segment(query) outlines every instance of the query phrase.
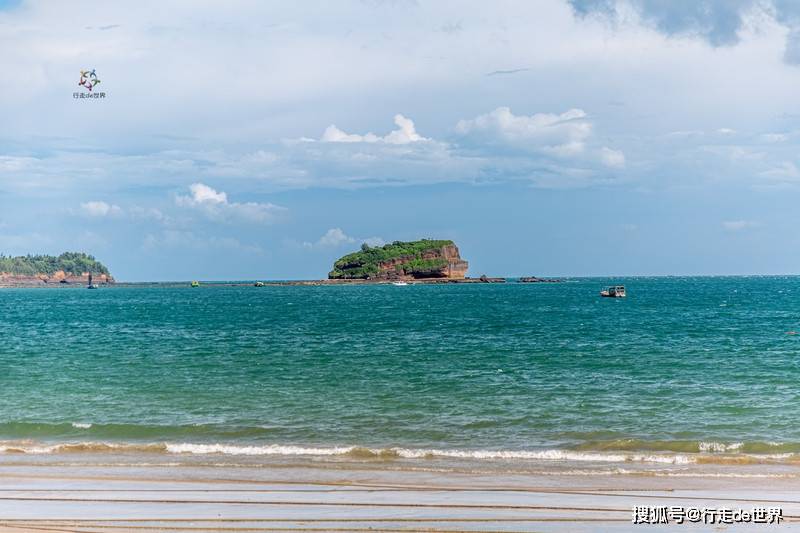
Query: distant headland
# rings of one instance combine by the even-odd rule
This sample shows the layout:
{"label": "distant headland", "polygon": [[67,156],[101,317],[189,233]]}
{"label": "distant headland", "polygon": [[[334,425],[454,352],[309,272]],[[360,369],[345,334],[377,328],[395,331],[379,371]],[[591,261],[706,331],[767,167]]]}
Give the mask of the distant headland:
{"label": "distant headland", "polygon": [[90,255],[78,252],[65,252],[58,256],[45,255],[7,256],[0,254],[0,286],[10,287],[19,286],[44,286],[51,285],[60,286],[72,284],[88,285],[91,274],[93,284],[113,284],[114,280],[107,267]]}

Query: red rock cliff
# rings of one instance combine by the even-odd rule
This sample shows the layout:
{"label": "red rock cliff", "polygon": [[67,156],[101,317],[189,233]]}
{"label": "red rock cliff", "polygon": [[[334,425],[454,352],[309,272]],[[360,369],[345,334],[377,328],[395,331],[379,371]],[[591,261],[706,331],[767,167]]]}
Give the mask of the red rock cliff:
{"label": "red rock cliff", "polygon": [[[58,271],[52,274],[23,275],[0,272],[0,286],[40,286],[66,284],[88,285],[89,272],[86,272],[79,275],[73,274],[68,274],[63,271]],[[93,284],[114,284],[114,277],[104,274],[93,274],[92,279]]]}

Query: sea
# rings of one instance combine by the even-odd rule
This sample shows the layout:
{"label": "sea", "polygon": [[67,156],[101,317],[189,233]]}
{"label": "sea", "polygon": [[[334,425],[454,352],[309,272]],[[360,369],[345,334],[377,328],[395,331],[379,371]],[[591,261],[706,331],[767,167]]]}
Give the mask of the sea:
{"label": "sea", "polygon": [[[402,468],[428,470],[529,472],[583,475],[626,473],[647,475],[800,476],[800,277],[640,277],[568,279],[561,283],[311,286],[253,286],[249,284],[146,284],[90,289],[0,289],[0,462],[78,462],[246,464],[256,467],[295,464],[343,468]],[[628,298],[600,298],[599,291],[611,284],[625,284]]]}

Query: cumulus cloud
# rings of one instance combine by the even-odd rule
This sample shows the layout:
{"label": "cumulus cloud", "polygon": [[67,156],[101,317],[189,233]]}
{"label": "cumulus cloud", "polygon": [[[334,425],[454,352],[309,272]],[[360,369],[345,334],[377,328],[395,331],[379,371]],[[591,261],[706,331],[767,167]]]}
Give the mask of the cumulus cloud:
{"label": "cumulus cloud", "polygon": [[759,227],[761,225],[759,222],[750,220],[732,220],[730,221],[724,221],[722,224],[724,228],[729,231],[739,231],[747,229]]}
{"label": "cumulus cloud", "polygon": [[508,106],[499,108],[471,119],[462,119],[455,126],[456,137],[453,150],[463,156],[480,156],[485,163],[481,169],[483,176],[504,176],[506,180],[527,180],[539,187],[583,187],[599,181],[613,180],[625,166],[626,158],[623,151],[598,144],[593,138],[593,125],[585,111],[575,108],[559,113],[537,113],[530,115],[515,115]]}
{"label": "cumulus cloud", "polygon": [[218,191],[202,183],[194,183],[189,187],[190,195],[176,195],[175,202],[178,206],[196,209],[215,220],[228,220],[237,219],[252,222],[262,223],[271,221],[277,213],[286,209],[271,203],[263,203],[249,202],[241,203],[229,201],[225,192]]}
{"label": "cumulus cloud", "polygon": [[583,152],[585,141],[591,135],[592,125],[587,119],[586,113],[580,109],[571,109],[561,114],[539,113],[530,116],[513,114],[509,107],[501,107],[472,119],[459,120],[455,128],[458,135],[473,143],[494,145],[505,144],[520,148],[543,152],[558,156],[569,156]]}
{"label": "cumulus cloud", "polygon": [[375,143],[382,142],[390,144],[410,144],[408,143],[430,140],[416,133],[414,122],[401,114],[396,114],[394,118],[394,123],[399,127],[384,136],[379,136],[370,132],[363,135],[346,133],[334,125],[330,125],[324,132],[320,140],[324,142],[363,143]]}
{"label": "cumulus cloud", "polygon": [[341,228],[331,228],[316,242],[320,246],[330,246],[332,247],[340,245],[344,243],[351,243],[355,242],[355,239],[345,234]]}
{"label": "cumulus cloud", "polygon": [[371,237],[364,239],[360,239],[347,235],[342,229],[338,228],[331,228],[314,243],[308,242],[303,242],[303,247],[307,248],[326,247],[331,248],[340,246],[346,244],[353,244],[360,241],[372,246],[382,246],[386,243],[381,237]]}
{"label": "cumulus cloud", "polygon": [[193,183],[189,188],[191,192],[191,196],[178,196],[176,200],[179,205],[187,205],[191,206],[204,205],[213,205],[228,204],[226,192],[219,192],[204,184],[200,183]]}
{"label": "cumulus cloud", "polygon": [[123,211],[119,206],[101,201],[89,201],[81,204],[81,209],[84,214],[94,217],[114,217],[122,215]]}

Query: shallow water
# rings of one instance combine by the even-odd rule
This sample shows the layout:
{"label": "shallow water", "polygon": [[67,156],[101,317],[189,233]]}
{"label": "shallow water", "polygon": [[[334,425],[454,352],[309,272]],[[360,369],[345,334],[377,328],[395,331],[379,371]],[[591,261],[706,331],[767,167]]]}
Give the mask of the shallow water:
{"label": "shallow water", "polygon": [[[771,462],[800,463],[800,336],[786,333],[800,330],[800,277],[740,277],[736,278],[688,278],[582,279],[560,284],[280,287],[123,287],[89,291],[78,289],[8,289],[0,291],[0,451],[33,453],[123,451],[176,454],[208,454],[406,459],[471,459],[493,461],[598,461],[657,464]],[[606,285],[620,281],[628,287],[626,300],[600,299],[597,294]]]}

